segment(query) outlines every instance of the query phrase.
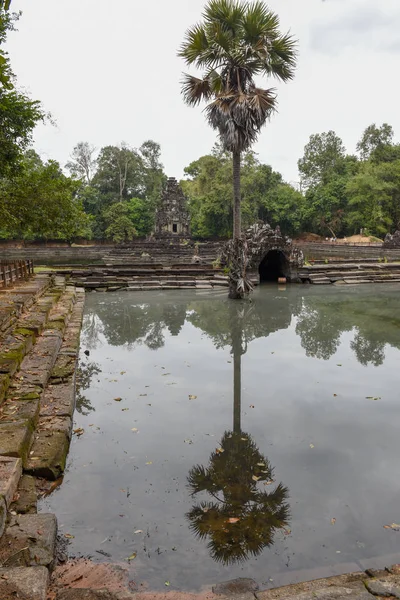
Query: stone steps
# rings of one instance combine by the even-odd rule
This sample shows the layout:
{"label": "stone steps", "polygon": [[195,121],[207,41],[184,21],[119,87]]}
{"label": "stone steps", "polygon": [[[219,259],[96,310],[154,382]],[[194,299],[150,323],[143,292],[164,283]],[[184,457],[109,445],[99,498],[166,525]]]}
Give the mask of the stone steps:
{"label": "stone steps", "polygon": [[65,278],[56,277],[28,312],[24,311],[1,342],[2,352],[7,355],[6,344],[11,343],[11,349],[14,353],[9,360],[4,360],[1,367],[7,377],[7,385],[3,386],[4,403],[0,402],[0,598],[16,597],[19,593],[33,600],[46,600],[49,581],[49,571],[54,565],[57,524],[55,515],[36,514],[36,479],[29,474],[55,479],[63,473],[70,441],[75,400],[74,374],[78,353],[84,303],[84,290],[66,285]]}
{"label": "stone steps", "polygon": [[359,283],[379,283],[390,282],[395,283],[400,281],[400,264],[392,263],[356,263],[320,264],[302,268],[299,272],[299,276],[302,281],[311,283],[315,285],[324,285],[333,283],[338,285],[348,283],[352,284]]}

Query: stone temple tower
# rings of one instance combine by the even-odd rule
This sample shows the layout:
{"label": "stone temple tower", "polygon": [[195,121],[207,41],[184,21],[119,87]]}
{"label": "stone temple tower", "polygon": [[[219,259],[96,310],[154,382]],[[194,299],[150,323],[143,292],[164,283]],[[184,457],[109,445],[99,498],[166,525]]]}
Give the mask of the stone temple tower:
{"label": "stone temple tower", "polygon": [[176,236],[181,237],[190,237],[190,216],[187,207],[187,199],[182,189],[175,178],[169,178],[163,192],[160,206],[156,213],[155,234],[156,237]]}

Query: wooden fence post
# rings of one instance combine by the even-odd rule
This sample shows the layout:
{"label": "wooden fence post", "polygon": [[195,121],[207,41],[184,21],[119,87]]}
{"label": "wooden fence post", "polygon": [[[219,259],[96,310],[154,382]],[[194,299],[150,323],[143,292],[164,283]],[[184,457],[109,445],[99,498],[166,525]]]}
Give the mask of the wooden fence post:
{"label": "wooden fence post", "polygon": [[1,265],[1,271],[3,283],[4,288],[8,287],[7,286],[6,269],[5,265]]}

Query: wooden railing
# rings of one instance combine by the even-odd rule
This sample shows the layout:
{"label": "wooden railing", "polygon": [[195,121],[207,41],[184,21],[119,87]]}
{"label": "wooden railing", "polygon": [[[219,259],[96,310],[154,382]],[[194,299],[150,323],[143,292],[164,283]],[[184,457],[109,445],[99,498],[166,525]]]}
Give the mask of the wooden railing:
{"label": "wooden railing", "polygon": [[34,273],[34,266],[32,260],[4,261],[0,260],[0,288],[5,288],[13,285],[15,282],[26,279]]}

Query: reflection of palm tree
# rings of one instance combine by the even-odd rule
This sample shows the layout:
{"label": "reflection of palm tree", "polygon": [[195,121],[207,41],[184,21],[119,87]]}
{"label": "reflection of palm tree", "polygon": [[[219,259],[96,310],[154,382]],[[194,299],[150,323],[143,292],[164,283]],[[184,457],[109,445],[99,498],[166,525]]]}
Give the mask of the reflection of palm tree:
{"label": "reflection of palm tree", "polygon": [[272,492],[268,492],[260,486],[272,484],[272,468],[267,458],[262,455],[250,435],[241,432],[241,356],[246,353],[247,345],[244,333],[245,320],[252,312],[252,305],[248,303],[232,303],[228,306],[230,325],[230,335],[232,352],[234,359],[234,407],[234,432],[226,432],[222,438],[220,447],[211,454],[208,468],[199,465],[192,468],[188,477],[188,482],[192,495],[207,491],[214,500],[210,502],[204,501],[194,506],[187,515],[194,533],[201,538],[210,537],[208,545],[212,558],[227,564],[245,560],[250,555],[257,556],[264,548],[272,545],[275,531],[287,525],[289,516],[288,491],[280,482]]}
{"label": "reflection of palm tree", "polygon": [[271,493],[266,491],[260,486],[272,484],[273,470],[267,458],[262,455],[249,434],[238,432],[225,432],[220,445],[211,455],[208,468],[198,465],[189,471],[188,482],[192,495],[207,491],[212,497],[213,501],[203,501],[193,507],[187,515],[192,530],[199,538],[210,538],[208,546],[213,559],[228,564],[244,561],[249,555],[258,556],[264,548],[272,545],[275,531],[287,525],[289,517],[288,490],[280,482]]}

